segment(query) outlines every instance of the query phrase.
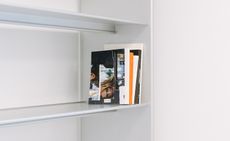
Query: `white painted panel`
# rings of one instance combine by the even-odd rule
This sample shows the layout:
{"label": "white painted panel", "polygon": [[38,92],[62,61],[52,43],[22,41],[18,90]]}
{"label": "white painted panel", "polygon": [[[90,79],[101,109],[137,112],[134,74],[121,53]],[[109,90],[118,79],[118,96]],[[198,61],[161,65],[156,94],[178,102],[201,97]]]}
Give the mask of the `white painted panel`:
{"label": "white painted panel", "polygon": [[226,0],[156,0],[157,16],[155,19],[157,28],[156,39],[156,72],[156,102],[156,135],[156,141],[229,141],[230,113],[229,109],[230,89],[230,67],[229,63],[230,57],[230,42],[229,38],[230,28],[230,8],[229,10],[230,1]]}
{"label": "white painted panel", "polygon": [[60,119],[44,121],[37,122],[31,123],[21,124],[6,126],[1,126],[0,129],[0,140],[3,141],[79,141],[80,139],[79,125],[79,120],[76,118],[68,118],[64,119]]}
{"label": "white painted panel", "polygon": [[[0,60],[1,64],[0,71],[0,81],[1,85],[0,92],[0,108],[7,107],[23,106],[75,101],[79,100],[79,64],[79,34],[75,32],[68,32],[61,30],[56,30],[22,27],[13,27],[3,25],[5,26],[0,26]],[[0,126],[0,140],[5,141],[61,141],[65,140],[70,141],[80,141],[81,130],[80,129],[80,120],[76,118],[64,118],[62,119],[52,120],[8,126]],[[79,0],[0,0],[1,4],[21,5],[51,9],[66,10],[78,12],[79,8]],[[3,72],[7,72],[4,75]]]}
{"label": "white painted panel", "polygon": [[86,13],[94,15],[106,16],[108,17],[119,18],[128,20],[132,20],[136,21],[143,22],[147,23],[149,20],[149,15],[147,14],[149,9],[148,6],[150,6],[149,4],[149,0],[82,0],[80,4],[81,4],[81,9],[79,10],[83,13]]}
{"label": "white painted panel", "polygon": [[[150,141],[150,109],[144,108],[129,110],[125,110],[121,112],[117,113],[112,113],[100,115],[95,117],[85,118],[82,119],[82,141],[86,141],[99,140],[104,141],[108,140],[113,141],[139,141],[141,140],[146,141]],[[83,49],[82,54],[82,60],[84,60],[84,64],[82,64],[82,81],[82,92],[84,95],[84,99],[88,98],[90,66],[90,56],[91,51],[96,50],[103,50],[104,44],[109,43],[145,43],[144,50],[143,75],[143,102],[150,102],[150,98],[151,94],[150,89],[150,54],[149,33],[150,29],[148,27],[130,26],[118,26],[117,28],[118,32],[116,34],[94,33],[83,33],[81,37],[83,38],[82,45]]]}
{"label": "white painted panel", "polygon": [[84,118],[82,121],[83,128],[82,129],[82,141],[90,141],[94,140],[99,141],[97,140],[104,141],[150,141],[150,134],[152,132],[148,129],[150,129],[150,118],[149,113],[150,115],[150,111],[147,107],[143,107],[139,109],[129,109],[116,112],[110,113],[99,114],[93,117],[88,118],[88,117]]}
{"label": "white painted panel", "polygon": [[78,12],[79,10],[79,4],[80,0],[0,0],[0,3],[3,4],[19,5],[23,5],[33,7],[40,7],[50,9],[57,9],[62,10],[73,11]]}
{"label": "white painted panel", "polygon": [[0,51],[0,108],[22,107],[27,106],[71,102],[79,100],[80,92],[79,83],[80,79],[79,75],[80,71],[79,65],[80,57],[79,32],[71,32],[59,30],[51,30],[39,28],[34,28],[0,25],[0,43],[1,41]]}

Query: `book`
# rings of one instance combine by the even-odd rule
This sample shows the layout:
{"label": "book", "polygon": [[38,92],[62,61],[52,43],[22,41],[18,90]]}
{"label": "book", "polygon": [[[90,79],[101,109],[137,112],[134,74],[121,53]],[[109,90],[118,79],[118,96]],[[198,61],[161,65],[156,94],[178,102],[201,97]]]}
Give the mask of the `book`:
{"label": "book", "polygon": [[117,88],[119,92],[119,103],[121,104],[126,102],[124,101],[126,96],[125,91],[126,90],[125,83],[125,57],[124,50],[120,50],[117,54]]}
{"label": "book", "polygon": [[113,51],[97,51],[91,53],[91,69],[90,80],[89,99],[89,103],[92,104],[118,104],[119,102],[119,94],[117,90],[116,89],[116,72],[115,70],[116,66],[116,62],[114,62],[116,59],[116,53]]}
{"label": "book", "polygon": [[138,63],[139,59],[139,56],[138,55],[134,55],[133,62],[133,82],[132,86],[133,84],[132,91],[132,104],[135,104],[135,93],[137,93],[139,92],[135,90],[137,89],[136,86],[138,83],[137,82],[139,78],[137,80],[138,72],[139,74],[138,70],[138,66],[139,62]]}
{"label": "book", "polygon": [[90,79],[89,100],[89,104],[137,104],[141,103],[141,96],[142,70],[143,44],[107,44],[104,46],[105,50],[91,52],[91,70]]}
{"label": "book", "polygon": [[143,44],[141,43],[135,43],[137,44],[132,43],[130,44],[105,44],[104,47],[105,50],[123,50],[124,54],[124,72],[123,76],[124,80],[124,84],[123,85],[119,87],[119,96],[120,104],[137,104],[141,103],[141,99],[142,95],[141,91],[142,79],[142,72]]}
{"label": "book", "polygon": [[100,64],[99,67],[99,89],[100,97],[105,100],[102,102],[107,103],[111,103],[111,98],[112,98],[114,94],[115,87],[114,78],[115,80],[114,73],[114,68],[108,68],[106,67],[102,64]]}
{"label": "book", "polygon": [[137,66],[136,81],[135,90],[135,94],[134,98],[135,96],[134,103],[136,104],[140,104],[141,102],[142,92],[141,90],[142,86],[141,88],[142,82],[142,55],[143,57],[142,53],[143,54],[141,50],[136,50],[135,53],[135,55],[139,56],[138,57]]}
{"label": "book", "polygon": [[129,54],[130,59],[129,62],[129,104],[133,104],[133,99],[132,101],[133,97],[133,66],[134,54],[135,53],[131,52]]}

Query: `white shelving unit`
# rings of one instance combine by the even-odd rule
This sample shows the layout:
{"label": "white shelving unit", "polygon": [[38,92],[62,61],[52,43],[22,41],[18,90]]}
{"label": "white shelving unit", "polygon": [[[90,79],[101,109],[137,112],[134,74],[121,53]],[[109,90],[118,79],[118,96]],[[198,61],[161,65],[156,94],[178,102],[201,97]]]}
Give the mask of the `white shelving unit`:
{"label": "white shelving unit", "polygon": [[10,5],[0,4],[0,21],[9,23],[26,24],[36,26],[46,26],[72,29],[85,30],[92,30],[99,31],[112,32],[116,32],[116,28],[115,30],[116,25],[135,25],[146,26],[146,24],[133,21],[117,19],[115,18],[110,18],[90,15],[73,12],[67,11],[61,10],[63,11],[57,10],[49,10],[42,8],[34,8],[23,6]]}
{"label": "white shelving unit", "polygon": [[[88,80],[90,64],[90,52],[94,50],[102,50],[105,43],[144,43],[143,76],[142,98],[143,104],[133,105],[90,105],[86,102],[59,104],[36,106],[32,105],[28,107],[8,109],[0,110],[0,126],[13,125],[27,122],[31,123],[37,121],[56,119],[70,117],[79,117],[81,120],[81,141],[86,141],[97,140],[106,141],[109,139],[112,141],[122,140],[131,141],[137,141],[142,140],[147,141],[151,141],[151,126],[152,120],[151,116],[152,100],[151,102],[152,94],[152,83],[151,79],[152,73],[152,62],[151,57],[152,53],[151,32],[151,0],[145,0],[140,2],[139,0],[127,0],[127,2],[131,2],[132,4],[124,6],[122,0],[112,1],[97,0],[93,1],[87,0],[82,0],[81,5],[81,13],[69,11],[48,9],[15,5],[0,4],[0,23],[13,24],[27,26],[67,29],[85,31],[98,31],[103,33],[101,34],[94,32],[81,32],[81,56],[79,69],[81,73],[81,90],[80,94],[84,101],[86,101],[88,96],[88,88],[89,82]],[[110,117],[99,118],[91,115],[100,115],[107,112],[111,113]],[[109,11],[110,8],[105,8],[105,12],[104,16],[100,11],[103,7],[111,7],[112,11]],[[141,20],[132,20],[135,13]],[[120,131],[111,133],[110,128]],[[144,7],[137,9],[139,5]],[[131,12],[127,15],[126,10]],[[130,17],[124,18],[128,15],[132,15]],[[103,34],[108,32],[114,34]],[[125,109],[136,109],[134,110],[123,110]],[[113,10],[115,5],[116,11]],[[117,11],[117,15],[113,13]],[[125,13],[123,16],[122,11]],[[94,13],[92,15],[88,13]]]}
{"label": "white shelving unit", "polygon": [[90,105],[84,102],[80,102],[82,103],[73,103],[61,104],[45,106],[37,106],[25,108],[21,108],[9,109],[0,111],[0,126],[5,125],[17,124],[21,123],[30,122],[36,121],[53,119],[69,117],[75,117],[90,116],[90,115],[102,113],[107,112],[114,112],[120,110],[126,109],[139,108],[147,106],[147,104],[129,105]]}

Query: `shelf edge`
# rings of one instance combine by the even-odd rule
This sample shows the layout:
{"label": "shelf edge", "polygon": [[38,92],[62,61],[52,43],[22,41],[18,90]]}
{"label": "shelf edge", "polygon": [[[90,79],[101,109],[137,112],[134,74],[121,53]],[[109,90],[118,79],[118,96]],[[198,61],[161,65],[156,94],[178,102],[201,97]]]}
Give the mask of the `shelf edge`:
{"label": "shelf edge", "polygon": [[47,115],[36,116],[20,118],[5,120],[0,121],[0,126],[2,126],[18,124],[32,122],[47,120],[56,119],[72,117],[77,117],[88,116],[97,114],[110,112],[114,112],[125,109],[129,109],[141,107],[145,107],[149,104],[138,104],[136,105],[119,105],[112,107],[105,107],[105,108],[89,110],[81,111],[72,112],[62,113]]}

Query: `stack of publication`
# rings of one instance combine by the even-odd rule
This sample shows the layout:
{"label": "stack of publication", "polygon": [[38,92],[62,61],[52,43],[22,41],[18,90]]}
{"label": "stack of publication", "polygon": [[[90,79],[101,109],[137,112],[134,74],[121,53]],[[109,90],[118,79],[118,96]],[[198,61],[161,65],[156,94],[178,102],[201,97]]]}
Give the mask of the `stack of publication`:
{"label": "stack of publication", "polygon": [[141,104],[141,99],[142,73],[143,51],[143,43],[133,43],[131,44],[104,44],[104,50],[100,51],[95,51],[91,53],[91,70],[90,81],[89,100],[89,104]]}

